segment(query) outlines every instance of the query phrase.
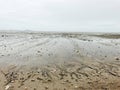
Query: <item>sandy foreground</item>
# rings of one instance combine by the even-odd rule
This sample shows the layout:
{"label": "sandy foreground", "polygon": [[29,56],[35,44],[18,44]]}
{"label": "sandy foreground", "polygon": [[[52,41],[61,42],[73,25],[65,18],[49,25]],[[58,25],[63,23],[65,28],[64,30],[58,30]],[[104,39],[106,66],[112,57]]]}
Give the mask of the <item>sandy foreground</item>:
{"label": "sandy foreground", "polygon": [[28,32],[0,32],[0,90],[120,90],[120,34],[113,34],[93,33],[62,33]]}

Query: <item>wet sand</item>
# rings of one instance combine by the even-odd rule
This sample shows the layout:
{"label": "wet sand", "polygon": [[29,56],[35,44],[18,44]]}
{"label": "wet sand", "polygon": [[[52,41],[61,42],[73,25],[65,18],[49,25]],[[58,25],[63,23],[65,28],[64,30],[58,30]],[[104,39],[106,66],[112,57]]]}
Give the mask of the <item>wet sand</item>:
{"label": "wet sand", "polygon": [[113,34],[93,33],[95,34],[89,33],[58,33],[36,32],[0,32],[0,90],[120,90],[120,34]]}

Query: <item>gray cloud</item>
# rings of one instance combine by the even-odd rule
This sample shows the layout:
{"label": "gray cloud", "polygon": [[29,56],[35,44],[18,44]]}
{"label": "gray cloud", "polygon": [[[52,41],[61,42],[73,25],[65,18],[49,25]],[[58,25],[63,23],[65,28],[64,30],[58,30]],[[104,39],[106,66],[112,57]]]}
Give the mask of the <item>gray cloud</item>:
{"label": "gray cloud", "polygon": [[102,31],[110,32],[115,31],[119,32],[120,28],[120,0],[0,0],[0,30],[13,30],[32,30],[51,31],[88,31],[88,32],[92,31],[94,32],[98,31]]}

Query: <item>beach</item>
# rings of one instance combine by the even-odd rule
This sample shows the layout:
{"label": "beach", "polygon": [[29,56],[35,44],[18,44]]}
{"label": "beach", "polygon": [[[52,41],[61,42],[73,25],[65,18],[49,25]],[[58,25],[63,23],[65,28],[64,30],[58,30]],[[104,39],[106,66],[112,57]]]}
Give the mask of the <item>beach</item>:
{"label": "beach", "polygon": [[0,32],[0,90],[120,90],[120,34],[110,33],[65,33],[59,32],[61,33],[55,32],[32,32],[28,31],[24,32],[17,32],[13,31],[15,32]]}

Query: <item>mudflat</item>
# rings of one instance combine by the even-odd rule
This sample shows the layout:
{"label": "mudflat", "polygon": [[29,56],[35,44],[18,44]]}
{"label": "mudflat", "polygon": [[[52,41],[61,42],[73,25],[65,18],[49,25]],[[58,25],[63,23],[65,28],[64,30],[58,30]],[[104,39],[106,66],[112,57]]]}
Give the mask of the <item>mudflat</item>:
{"label": "mudflat", "polygon": [[17,32],[13,31],[15,32],[0,32],[0,90],[120,90],[120,34],[116,34],[110,33],[111,34],[99,33],[67,33],[45,32]]}

